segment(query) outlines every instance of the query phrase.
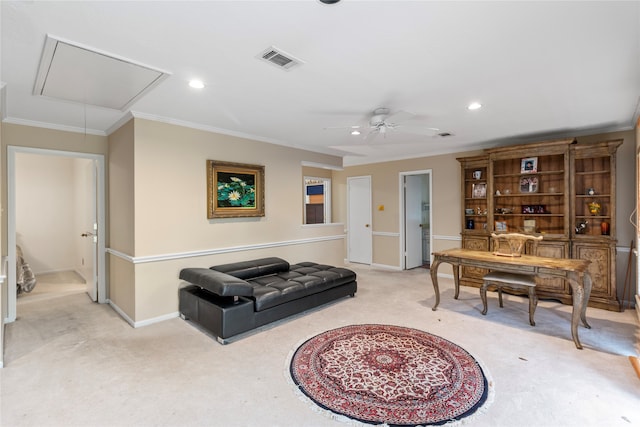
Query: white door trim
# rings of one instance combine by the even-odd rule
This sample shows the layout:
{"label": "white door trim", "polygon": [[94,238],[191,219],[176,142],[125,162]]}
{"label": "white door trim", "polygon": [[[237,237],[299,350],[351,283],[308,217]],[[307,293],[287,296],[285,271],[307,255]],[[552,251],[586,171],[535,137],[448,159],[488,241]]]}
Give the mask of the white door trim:
{"label": "white door trim", "polygon": [[97,197],[98,248],[97,261],[98,277],[97,290],[99,303],[106,303],[106,284],[105,225],[105,166],[104,155],[35,148],[29,147],[7,146],[7,213],[8,227],[7,225],[8,256],[7,283],[8,289],[6,322],[12,322],[16,320],[16,305],[17,301],[16,282],[16,215],[15,160],[16,154],[21,153],[59,156],[94,160],[97,168]]}
{"label": "white door trim", "polygon": [[[432,190],[433,186],[432,169],[423,170],[402,172],[399,175],[399,223],[401,226],[399,252],[401,263],[401,270],[406,270],[406,259],[404,254],[406,230],[405,213],[405,202],[404,177],[410,175],[429,175],[429,200],[428,202],[430,206],[429,215],[430,232],[429,237],[429,247],[433,249],[433,208],[432,204],[433,194]],[[433,262],[431,253],[429,255],[431,264]]]}

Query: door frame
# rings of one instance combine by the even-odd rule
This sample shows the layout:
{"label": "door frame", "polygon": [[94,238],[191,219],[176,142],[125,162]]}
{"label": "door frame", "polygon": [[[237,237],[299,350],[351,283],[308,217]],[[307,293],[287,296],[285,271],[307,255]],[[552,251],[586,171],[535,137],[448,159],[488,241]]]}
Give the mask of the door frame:
{"label": "door frame", "polygon": [[97,269],[97,287],[98,303],[107,303],[106,287],[105,212],[105,166],[104,155],[27,147],[15,146],[7,146],[7,239],[8,245],[7,258],[8,262],[7,275],[8,294],[7,301],[7,315],[5,319],[6,324],[15,321],[17,316],[16,267],[16,171],[16,154],[20,153],[67,157],[93,160],[96,168],[96,214],[98,239],[97,246],[97,265],[93,266]]}
{"label": "door frame", "polygon": [[[423,170],[400,172],[399,177],[399,222],[401,230],[400,231],[399,253],[400,265],[401,270],[406,270],[406,258],[404,254],[406,230],[405,211],[405,195],[404,186],[405,176],[414,175],[428,175],[429,179],[428,181],[429,198],[428,202],[430,207],[429,214],[430,233],[429,234],[429,247],[433,249],[433,211],[432,207],[433,191],[432,193],[433,185],[432,169]],[[430,263],[434,262],[430,253],[429,256]]]}

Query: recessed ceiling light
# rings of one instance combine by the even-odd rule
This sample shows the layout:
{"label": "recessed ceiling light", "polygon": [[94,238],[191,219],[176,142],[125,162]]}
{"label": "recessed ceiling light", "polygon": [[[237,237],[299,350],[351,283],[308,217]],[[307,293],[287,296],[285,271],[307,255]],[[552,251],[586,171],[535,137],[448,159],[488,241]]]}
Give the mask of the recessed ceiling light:
{"label": "recessed ceiling light", "polygon": [[189,82],[189,86],[193,88],[200,89],[204,88],[205,85],[204,84],[201,80],[198,80],[194,79]]}
{"label": "recessed ceiling light", "polygon": [[361,132],[359,130],[355,129],[353,131],[352,129],[351,135],[352,135],[356,136],[361,134]]}
{"label": "recessed ceiling light", "polygon": [[476,110],[481,108],[482,106],[483,105],[478,102],[473,102],[469,104],[467,108],[470,110]]}

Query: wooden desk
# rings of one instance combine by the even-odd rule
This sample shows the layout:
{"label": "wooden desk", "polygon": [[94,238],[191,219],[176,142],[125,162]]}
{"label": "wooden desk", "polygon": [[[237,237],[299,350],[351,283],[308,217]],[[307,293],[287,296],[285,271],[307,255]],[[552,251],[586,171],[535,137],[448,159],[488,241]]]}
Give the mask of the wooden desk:
{"label": "wooden desk", "polygon": [[440,301],[440,296],[437,277],[437,271],[440,263],[450,263],[453,267],[455,286],[455,293],[454,298],[458,300],[459,290],[459,269],[461,265],[522,274],[540,275],[560,277],[568,281],[572,289],[573,307],[571,323],[571,331],[574,342],[578,349],[583,349],[578,336],[578,324],[580,319],[586,328],[590,328],[586,318],[586,310],[592,286],[591,278],[588,272],[589,260],[539,257],[540,256],[523,255],[519,257],[509,257],[495,255],[491,252],[465,249],[451,249],[433,253],[434,259],[430,272],[436,299],[433,309],[435,311]]}

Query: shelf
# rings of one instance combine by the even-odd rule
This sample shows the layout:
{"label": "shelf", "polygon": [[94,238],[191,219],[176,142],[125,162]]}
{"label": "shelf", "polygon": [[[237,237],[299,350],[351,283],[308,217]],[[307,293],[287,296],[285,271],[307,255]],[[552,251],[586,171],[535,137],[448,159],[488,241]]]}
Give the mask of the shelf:
{"label": "shelf", "polygon": [[543,217],[547,218],[558,217],[563,217],[566,215],[562,214],[530,214],[514,213],[510,214],[494,213],[494,217],[500,216],[501,217]]}
{"label": "shelf", "polygon": [[597,171],[579,171],[575,172],[575,175],[580,176],[589,175],[606,174],[610,174],[610,171],[608,170],[601,170]]}
{"label": "shelf", "polygon": [[[552,193],[537,192],[533,193],[514,193],[506,194],[494,195],[495,198],[507,198],[522,197],[543,196],[558,196],[563,197],[565,193]],[[595,196],[591,196],[589,197],[593,197]]]}
{"label": "shelf", "polygon": [[612,195],[608,194],[598,194],[590,195],[580,194],[576,194],[576,198],[586,198],[590,199],[597,198],[608,198]]}
{"label": "shelf", "polygon": [[564,174],[564,170],[559,170],[555,171],[545,171],[533,173],[523,173],[517,172],[519,173],[499,174],[495,174],[493,177],[494,179],[499,178],[520,177],[523,176],[530,176],[553,175],[562,175]]}

